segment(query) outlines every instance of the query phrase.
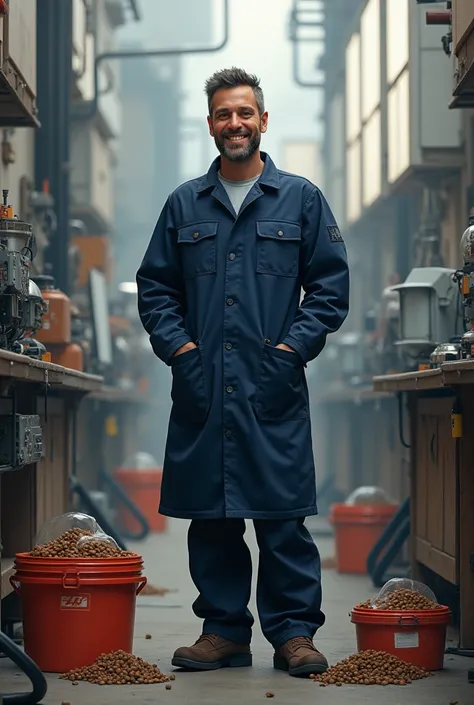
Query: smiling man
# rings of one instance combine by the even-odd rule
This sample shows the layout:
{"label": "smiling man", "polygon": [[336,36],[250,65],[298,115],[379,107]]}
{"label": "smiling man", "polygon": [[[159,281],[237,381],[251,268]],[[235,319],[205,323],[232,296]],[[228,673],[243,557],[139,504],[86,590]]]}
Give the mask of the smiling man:
{"label": "smiling man", "polygon": [[191,520],[188,536],[190,573],[199,595],[192,609],[203,622],[202,633],[194,645],[177,649],[172,664],[192,671],[252,665],[250,645],[254,618],[248,608],[251,591],[252,562],[244,536],[246,519],[253,520],[259,549],[257,604],[262,631],[274,649],[273,666],[298,677],[325,671],[328,661],[314,646],[313,637],[324,622],[319,553],[303,521],[317,512],[315,478],[305,366],[322,351],[328,334],[339,329],[348,312],[349,278],[345,246],[334,217],[320,190],[306,179],[280,171],[260,148],[261,135],[267,131],[268,117],[258,79],[238,68],[216,72],[206,83],[209,129],[220,154],[205,175],[182,185],[170,195],[161,214],[137,276],[140,316],[156,355],[172,368],[172,405],[165,456],[160,513]]}

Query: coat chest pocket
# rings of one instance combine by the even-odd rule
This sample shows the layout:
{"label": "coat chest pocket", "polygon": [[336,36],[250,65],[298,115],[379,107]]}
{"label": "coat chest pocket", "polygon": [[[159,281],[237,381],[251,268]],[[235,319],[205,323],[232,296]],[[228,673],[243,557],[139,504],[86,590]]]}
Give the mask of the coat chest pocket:
{"label": "coat chest pocket", "polygon": [[179,228],[177,240],[181,257],[183,267],[183,271],[185,278],[191,278],[216,272],[217,253],[216,250],[216,237],[218,229],[218,222],[214,221],[210,222],[209,221],[196,223]]}
{"label": "coat chest pocket", "polygon": [[301,229],[300,224],[273,220],[261,220],[256,222],[257,234],[257,254],[256,269],[257,273],[267,274],[290,277],[297,277],[299,269],[299,255],[301,239]]}

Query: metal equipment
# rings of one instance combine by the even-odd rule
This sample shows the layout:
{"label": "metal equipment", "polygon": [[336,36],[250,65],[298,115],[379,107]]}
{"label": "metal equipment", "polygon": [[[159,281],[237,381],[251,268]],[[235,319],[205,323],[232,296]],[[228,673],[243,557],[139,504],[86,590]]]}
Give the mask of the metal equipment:
{"label": "metal equipment", "polygon": [[45,310],[45,304],[38,288],[30,279],[30,268],[36,253],[36,246],[31,224],[20,220],[13,214],[13,209],[8,203],[8,190],[3,190],[3,202],[0,206],[0,348],[14,352],[28,354],[30,348],[22,346],[21,339],[27,335],[32,335],[41,327],[42,317]]}
{"label": "metal equipment", "polygon": [[460,245],[463,268],[455,274],[458,282],[464,311],[464,325],[467,329],[462,336],[461,341],[461,354],[463,359],[469,359],[474,357],[474,216],[470,216],[468,228],[464,232],[462,236]]}
{"label": "metal equipment", "polygon": [[406,367],[411,370],[430,368],[430,355],[436,347],[443,343],[454,342],[463,334],[462,316],[460,310],[460,303],[455,271],[441,267],[419,267],[412,270],[404,283],[392,287],[392,291],[398,291],[400,296],[400,338],[394,344],[399,348]]}
{"label": "metal equipment", "polygon": [[56,287],[54,278],[48,274],[34,277],[41,294],[47,303],[47,311],[44,317],[42,327],[38,334],[38,340],[46,346],[51,356],[51,362],[70,369],[83,370],[83,355],[82,348],[72,341],[72,303],[70,298],[62,291]]}
{"label": "metal equipment", "polygon": [[43,458],[43,433],[39,415],[25,415],[15,413],[0,415],[0,471],[15,470],[30,464],[38,462]]}

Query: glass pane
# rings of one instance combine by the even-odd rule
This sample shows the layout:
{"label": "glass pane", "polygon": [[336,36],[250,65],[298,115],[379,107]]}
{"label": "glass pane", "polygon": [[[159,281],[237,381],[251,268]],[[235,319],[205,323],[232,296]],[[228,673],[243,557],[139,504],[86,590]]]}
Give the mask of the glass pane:
{"label": "glass pane", "polygon": [[361,151],[360,140],[357,140],[348,148],[347,159],[347,214],[349,222],[356,220],[360,216],[361,210]]}
{"label": "glass pane", "polygon": [[410,165],[410,111],[409,88],[409,72],[407,68],[400,77],[388,94],[388,176],[389,182],[393,183]]}
{"label": "glass pane", "polygon": [[409,56],[409,0],[387,0],[387,13],[386,17],[387,27],[387,81],[390,85],[394,81],[408,62]]}
{"label": "glass pane", "polygon": [[360,133],[361,125],[361,84],[360,61],[360,35],[354,34],[351,39],[346,50],[346,107],[347,141],[351,141]]}
{"label": "glass pane", "polygon": [[377,199],[381,193],[381,170],[382,166],[381,159],[381,120],[380,111],[378,108],[364,128],[363,141],[363,203],[366,208]]}
{"label": "glass pane", "polygon": [[362,86],[362,119],[366,121],[380,102],[380,83],[381,79],[380,56],[380,0],[369,0],[361,19]]}

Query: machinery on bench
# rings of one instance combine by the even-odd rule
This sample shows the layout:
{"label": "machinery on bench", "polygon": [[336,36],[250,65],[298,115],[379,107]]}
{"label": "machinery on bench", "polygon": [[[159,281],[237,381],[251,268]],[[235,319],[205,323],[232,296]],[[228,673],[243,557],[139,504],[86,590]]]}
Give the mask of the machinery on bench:
{"label": "machinery on bench", "polygon": [[46,310],[46,305],[40,290],[36,283],[30,277],[30,271],[36,252],[36,244],[31,224],[18,219],[13,213],[13,209],[8,203],[8,190],[2,190],[3,201],[0,207],[0,348],[13,352],[27,355],[38,359],[42,358],[47,349],[32,337],[41,328],[43,316]]}
{"label": "machinery on bench", "polygon": [[[8,203],[8,190],[3,190],[3,202],[0,208],[0,349],[41,359],[46,349],[32,336],[41,328],[43,315],[46,308],[44,300],[38,287],[30,277],[31,265],[36,253],[35,238],[30,224],[20,220],[13,214],[13,209]],[[15,470],[29,464],[37,462],[43,457],[43,436],[39,415],[16,414],[16,400],[14,394],[10,398],[13,407],[12,413],[0,415],[0,472]]]}

